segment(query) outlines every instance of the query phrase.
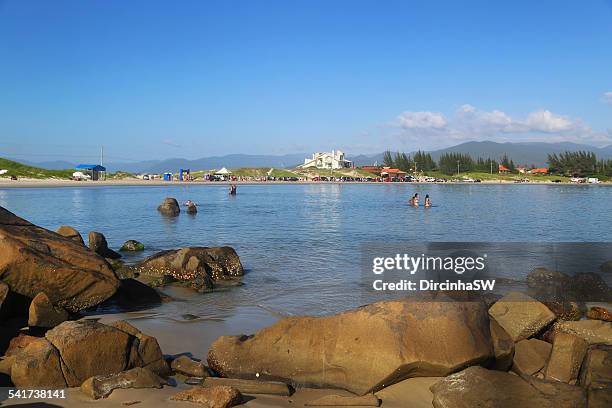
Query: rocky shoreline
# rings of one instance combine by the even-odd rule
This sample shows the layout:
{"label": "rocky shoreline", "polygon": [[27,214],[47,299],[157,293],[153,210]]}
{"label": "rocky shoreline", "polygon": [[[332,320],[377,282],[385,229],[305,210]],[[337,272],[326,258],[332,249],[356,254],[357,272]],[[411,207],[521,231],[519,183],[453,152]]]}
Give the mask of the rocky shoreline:
{"label": "rocky shoreline", "polygon": [[[0,207],[0,368],[0,385],[22,388],[70,389],[88,400],[110,400],[116,394],[140,389],[164,391],[159,406],[184,401],[210,407],[253,406],[413,406],[410,393],[392,392],[410,384],[412,393],[421,394],[434,408],[489,407],[612,407],[612,320],[608,307],[591,307],[575,300],[587,292],[606,305],[612,303],[612,291],[598,275],[586,273],[571,277],[552,271],[534,269],[527,277],[528,293],[512,292],[502,297],[427,292],[423,297],[379,302],[326,317],[288,317],[253,334],[219,337],[200,360],[184,355],[165,355],[157,339],[124,320],[103,323],[82,313],[110,302],[119,302],[129,308],[161,303],[165,297],[158,289],[173,284],[205,293],[219,286],[239,284],[244,270],[237,253],[230,247],[191,247],[159,252],[132,266],[121,262],[121,252],[143,250],[144,244],[130,240],[117,252],[109,248],[103,233],[89,232],[88,247],[79,232],[65,225],[55,232],[36,226]],[[171,200],[166,200],[161,211],[166,216],[178,216]],[[302,394],[306,389],[323,389],[321,393]],[[418,378],[439,377],[421,383]]]}

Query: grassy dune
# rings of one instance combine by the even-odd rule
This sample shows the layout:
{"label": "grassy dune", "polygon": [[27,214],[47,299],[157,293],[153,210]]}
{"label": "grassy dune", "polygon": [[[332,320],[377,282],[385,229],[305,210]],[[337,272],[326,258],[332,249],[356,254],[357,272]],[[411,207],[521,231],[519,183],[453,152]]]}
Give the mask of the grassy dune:
{"label": "grassy dune", "polygon": [[9,170],[6,174],[1,175],[0,177],[9,177],[13,176],[37,179],[70,179],[74,170],[49,170],[26,165],[6,159],[0,158],[0,170]]}

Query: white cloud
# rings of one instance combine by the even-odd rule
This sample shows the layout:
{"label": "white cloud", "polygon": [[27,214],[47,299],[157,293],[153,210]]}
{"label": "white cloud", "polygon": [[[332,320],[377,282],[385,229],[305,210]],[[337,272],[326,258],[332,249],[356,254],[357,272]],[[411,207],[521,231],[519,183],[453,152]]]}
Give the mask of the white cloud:
{"label": "white cloud", "polygon": [[531,112],[523,117],[514,117],[500,110],[485,111],[468,104],[459,107],[453,116],[446,118],[442,113],[430,112],[405,112],[399,115],[393,125],[402,129],[400,136],[401,140],[410,145],[415,145],[425,148],[444,146],[469,140],[518,141],[546,141],[550,142],[569,141],[580,143],[589,143],[600,145],[612,142],[612,135],[608,133],[595,131],[580,120],[557,114],[545,109]]}
{"label": "white cloud", "polygon": [[404,112],[397,117],[398,124],[401,128],[408,129],[443,129],[447,124],[446,118],[441,113],[431,112],[424,112]]}
{"label": "white cloud", "polygon": [[547,110],[540,110],[529,114],[526,119],[525,123],[528,129],[533,131],[546,132],[551,133],[568,131],[574,128],[576,124],[566,117],[554,114]]}
{"label": "white cloud", "polygon": [[610,92],[605,92],[603,95],[603,100],[604,102],[612,105],[612,91],[608,91]]}

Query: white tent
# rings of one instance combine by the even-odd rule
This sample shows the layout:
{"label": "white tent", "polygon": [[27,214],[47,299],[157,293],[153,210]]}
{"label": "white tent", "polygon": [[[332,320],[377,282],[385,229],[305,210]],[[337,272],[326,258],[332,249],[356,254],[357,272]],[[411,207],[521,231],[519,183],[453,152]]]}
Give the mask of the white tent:
{"label": "white tent", "polygon": [[0,170],[0,175],[4,175],[5,174],[9,172],[7,171],[9,170],[4,169]]}
{"label": "white tent", "polygon": [[216,172],[215,174],[218,175],[227,175],[231,174],[231,171],[230,171],[224,167],[223,168]]}

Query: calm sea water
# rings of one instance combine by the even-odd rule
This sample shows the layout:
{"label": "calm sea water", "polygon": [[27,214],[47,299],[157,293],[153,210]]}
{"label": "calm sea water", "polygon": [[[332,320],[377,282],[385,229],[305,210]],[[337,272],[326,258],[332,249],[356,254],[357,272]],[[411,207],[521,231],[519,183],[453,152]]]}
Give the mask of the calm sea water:
{"label": "calm sea water", "polygon": [[[363,185],[309,184],[305,185],[263,185],[239,186],[237,197],[228,196],[226,186],[177,185],[157,187],[117,187],[14,189],[0,190],[0,205],[41,226],[54,230],[61,225],[74,226],[85,236],[92,230],[103,232],[112,247],[117,248],[127,239],[137,239],[147,246],[145,253],[126,257],[128,263],[160,250],[189,246],[231,245],[236,249],[248,271],[243,286],[208,294],[185,296],[186,301],[161,306],[160,313],[192,313],[198,315],[222,315],[242,306],[256,306],[278,314],[323,314],[351,308],[363,304],[360,264],[360,247],[370,242],[421,242],[425,241],[612,242],[612,186],[490,185],[435,185],[389,184]],[[157,213],[156,206],[167,196],[176,197],[180,203],[190,198],[200,206],[196,217],[184,213],[170,220]],[[408,207],[406,201],[415,192],[431,195],[435,207],[430,209]]]}

